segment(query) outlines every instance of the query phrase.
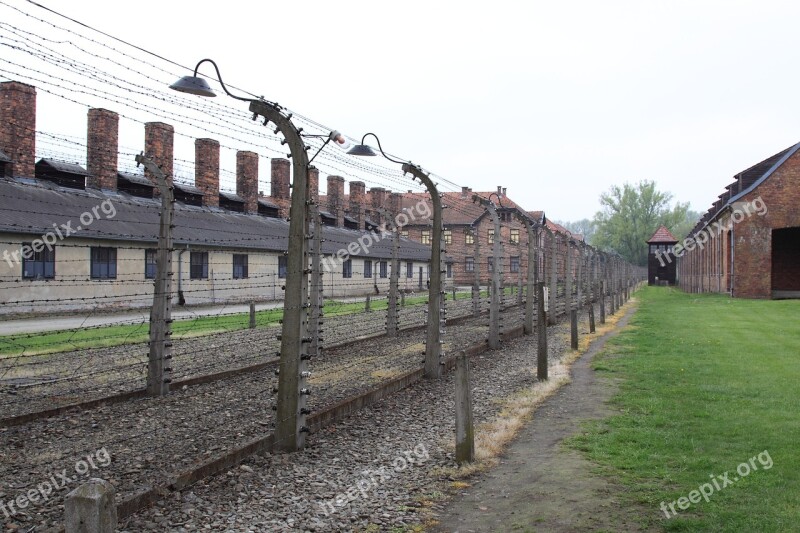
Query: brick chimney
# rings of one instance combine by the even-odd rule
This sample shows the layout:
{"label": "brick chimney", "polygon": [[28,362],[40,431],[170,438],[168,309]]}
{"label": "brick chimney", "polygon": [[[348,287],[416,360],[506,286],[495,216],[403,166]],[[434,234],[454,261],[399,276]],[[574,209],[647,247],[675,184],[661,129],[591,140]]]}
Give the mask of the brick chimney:
{"label": "brick chimney", "polygon": [[[151,157],[160,168],[166,175],[169,183],[172,183],[173,173],[174,139],[174,130],[173,126],[159,122],[149,122],[145,124],[145,155]],[[153,194],[158,195],[157,182],[156,178],[145,168],[145,175],[156,187]]]}
{"label": "brick chimney", "polygon": [[287,159],[273,158],[271,161],[271,186],[270,197],[277,199],[290,199],[290,163]]}
{"label": "brick chimney", "polygon": [[319,171],[316,167],[310,166],[308,173],[308,178],[309,196],[312,201],[317,202],[319,201]]}
{"label": "brick chimney", "polygon": [[258,213],[258,175],[259,157],[257,153],[249,151],[237,151],[236,162],[236,194],[245,200],[245,213]]}
{"label": "brick chimney", "polygon": [[202,206],[219,207],[219,188],[220,166],[220,146],[219,142],[213,139],[205,138],[195,140],[195,186],[203,192]]}
{"label": "brick chimney", "polygon": [[400,193],[391,193],[389,197],[387,208],[392,215],[394,221],[397,217],[400,212],[402,208],[403,195]]}
{"label": "brick chimney", "polygon": [[469,194],[470,190],[469,187],[463,186],[462,185],[461,198],[464,199],[465,199],[469,197],[470,196]]}
{"label": "brick chimney", "polygon": [[343,227],[343,221],[344,211],[343,207],[344,197],[344,177],[332,175],[327,177],[327,205],[321,207],[336,217],[336,227]]}
{"label": "brick chimney", "polygon": [[365,182],[360,181],[350,181],[349,216],[358,222],[358,229],[364,229],[366,192]]}
{"label": "brick chimney", "polygon": [[36,92],[33,86],[13,81],[0,83],[0,138],[0,148],[13,162],[6,165],[10,168],[10,175],[31,178],[35,177],[35,141],[36,119]]}
{"label": "brick chimney", "polygon": [[378,224],[383,223],[383,217],[380,212],[380,208],[386,207],[386,202],[389,192],[385,189],[381,187],[373,187],[368,191],[369,201],[369,205],[371,208],[371,219]]}
{"label": "brick chimney", "polygon": [[87,187],[98,189],[117,190],[118,145],[119,117],[117,113],[105,109],[93,108],[88,111],[87,152]]}

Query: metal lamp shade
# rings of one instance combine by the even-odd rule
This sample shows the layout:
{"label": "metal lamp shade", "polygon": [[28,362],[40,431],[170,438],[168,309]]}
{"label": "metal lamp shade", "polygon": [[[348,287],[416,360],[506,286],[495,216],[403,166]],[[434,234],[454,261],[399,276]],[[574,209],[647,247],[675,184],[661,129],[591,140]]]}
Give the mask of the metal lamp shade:
{"label": "metal lamp shade", "polygon": [[352,147],[346,154],[357,156],[377,156],[373,149],[367,145],[363,144],[359,144]]}
{"label": "metal lamp shade", "polygon": [[170,86],[171,89],[185,93],[208,97],[215,97],[216,95],[210,87],[204,78],[193,76],[184,76]]}

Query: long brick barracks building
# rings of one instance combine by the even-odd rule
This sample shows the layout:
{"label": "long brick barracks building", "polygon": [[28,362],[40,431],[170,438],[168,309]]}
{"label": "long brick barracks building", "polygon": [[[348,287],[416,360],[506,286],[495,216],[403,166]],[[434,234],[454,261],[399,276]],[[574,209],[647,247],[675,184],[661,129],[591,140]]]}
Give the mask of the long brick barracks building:
{"label": "long brick barracks building", "polygon": [[692,292],[713,292],[728,293],[735,297],[758,298],[800,298],[800,142],[737,174],[689,234],[696,237],[685,248],[675,248],[678,259],[678,283],[682,289]]}

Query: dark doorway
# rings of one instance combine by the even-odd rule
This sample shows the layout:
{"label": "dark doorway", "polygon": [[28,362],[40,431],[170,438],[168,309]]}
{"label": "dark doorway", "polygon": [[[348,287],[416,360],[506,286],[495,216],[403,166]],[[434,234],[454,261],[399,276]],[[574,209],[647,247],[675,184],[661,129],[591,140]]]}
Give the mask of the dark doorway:
{"label": "dark doorway", "polygon": [[791,228],[777,229],[772,231],[772,298],[800,298],[800,226]]}

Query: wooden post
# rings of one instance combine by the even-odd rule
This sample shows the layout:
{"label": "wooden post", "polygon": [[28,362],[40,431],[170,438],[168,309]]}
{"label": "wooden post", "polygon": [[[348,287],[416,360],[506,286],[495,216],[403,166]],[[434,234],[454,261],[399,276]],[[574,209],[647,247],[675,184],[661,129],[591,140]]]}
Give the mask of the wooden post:
{"label": "wooden post", "polygon": [[574,351],[578,349],[578,338],[577,315],[577,310],[573,308],[570,312],[570,319],[571,343],[571,347]]}
{"label": "wooden post", "polygon": [[249,307],[249,328],[253,330],[256,326],[256,315],[255,304],[254,302],[250,302]]}
{"label": "wooden post", "polygon": [[456,396],[456,460],[459,465],[474,461],[474,434],[469,359],[463,350],[456,360],[456,374],[455,378]]}
{"label": "wooden post", "polygon": [[605,324],[606,320],[605,301],[605,293],[606,291],[605,280],[601,280],[598,282],[600,286],[599,289],[600,303],[599,307],[600,311],[600,325]]}
{"label": "wooden post", "polygon": [[[537,357],[537,376],[539,380],[548,380],[548,354],[547,331],[547,319],[544,308],[544,282],[537,282],[537,321],[536,325],[537,329],[537,346],[538,350]],[[551,307],[550,311],[552,314],[553,310]]]}

